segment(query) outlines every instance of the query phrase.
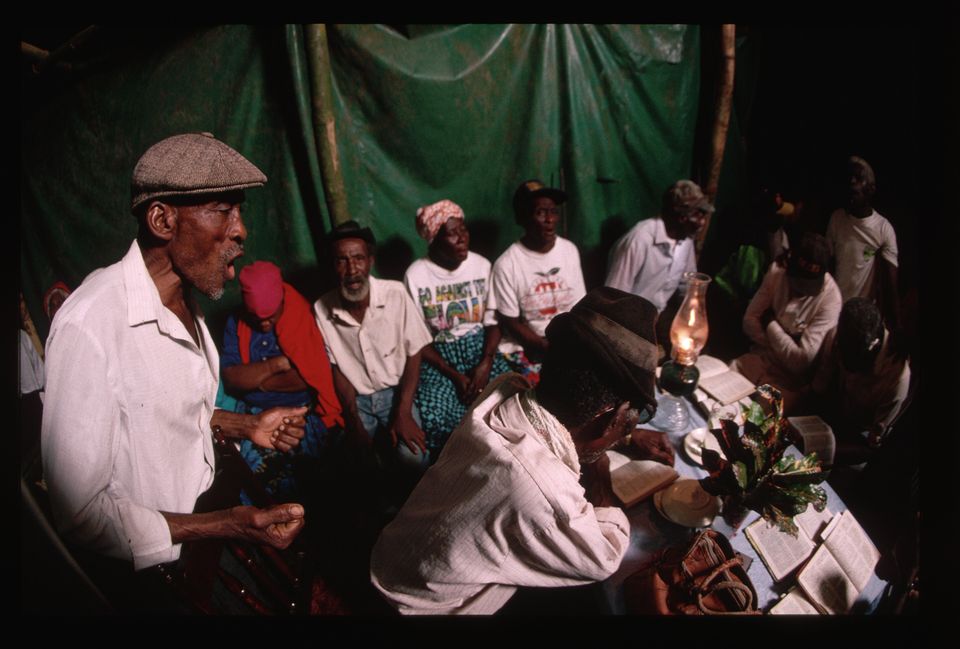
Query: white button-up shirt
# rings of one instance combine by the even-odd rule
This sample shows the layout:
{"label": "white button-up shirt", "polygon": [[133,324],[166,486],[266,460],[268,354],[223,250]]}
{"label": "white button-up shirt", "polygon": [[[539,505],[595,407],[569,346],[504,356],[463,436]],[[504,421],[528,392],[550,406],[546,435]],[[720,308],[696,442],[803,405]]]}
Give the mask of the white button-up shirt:
{"label": "white button-up shirt", "polygon": [[201,315],[196,318],[199,348],[178,317],[161,303],[159,293],[147,270],[136,241],[120,262],[90,274],[59,310],[47,342],[47,390],[42,429],[43,466],[57,528],[66,538],[102,554],[133,561],[135,570],[178,559],[181,546],[172,544],[169,526],[160,512],[191,513],[199,495],[213,484],[214,458],[210,423],[218,386],[218,354]]}
{"label": "white button-up shirt", "polygon": [[331,290],[314,303],[314,309],[318,324],[324,337],[331,362],[336,365],[360,395],[366,395],[398,385],[408,357],[414,355],[433,340],[419,311],[402,283],[370,277],[369,305],[360,324],[342,305],[339,289]]}
{"label": "white button-up shirt", "polygon": [[670,298],[681,287],[684,273],[697,271],[693,239],[674,240],[668,236],[662,218],[656,217],[641,221],[618,240],[610,251],[609,271],[604,285],[638,295],[648,300],[660,311],[664,309]]}

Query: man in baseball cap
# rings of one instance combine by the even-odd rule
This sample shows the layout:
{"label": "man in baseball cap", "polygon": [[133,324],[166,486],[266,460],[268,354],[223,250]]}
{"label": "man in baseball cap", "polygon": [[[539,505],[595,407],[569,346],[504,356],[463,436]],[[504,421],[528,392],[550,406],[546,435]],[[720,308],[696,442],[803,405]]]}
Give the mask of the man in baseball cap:
{"label": "man in baseball cap", "polygon": [[238,539],[285,548],[305,524],[302,505],[290,503],[264,509],[244,507],[195,514],[198,498],[214,484],[214,437],[248,439],[261,446],[285,452],[297,445],[303,434],[305,408],[276,407],[253,416],[214,410],[219,378],[218,352],[191,292],[195,289],[215,300],[222,295],[225,281],[235,278],[234,261],[241,255],[247,233],[239,210],[246,189],[264,185],[266,175],[239,153],[207,132],[171,136],[151,146],[137,162],[132,179],[132,209],[139,223],[138,235],[121,261],[91,273],[61,307],[47,341],[48,398],[43,417],[42,457],[55,524],[66,541],[81,551],[114,560],[111,583],[99,583],[120,607],[155,606],[142,600],[144,577],[160,568],[168,574],[181,568],[181,543],[208,538]]}

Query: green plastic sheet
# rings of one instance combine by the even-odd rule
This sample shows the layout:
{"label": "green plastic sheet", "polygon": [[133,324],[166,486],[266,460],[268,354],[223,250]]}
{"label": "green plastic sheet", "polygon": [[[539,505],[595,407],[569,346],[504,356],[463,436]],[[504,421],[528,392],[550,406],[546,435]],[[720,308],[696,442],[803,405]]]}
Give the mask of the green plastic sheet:
{"label": "green plastic sheet", "polygon": [[[586,25],[467,25],[401,29],[380,25],[327,26],[338,147],[350,216],[373,228],[379,240],[377,273],[399,278],[408,263],[425,252],[425,243],[414,234],[416,208],[446,197],[464,207],[477,250],[493,259],[520,234],[509,204],[519,182],[535,177],[569,192],[562,232],[580,246],[589,285],[600,283],[611,241],[639,219],[656,215],[663,188],[690,173],[700,78],[699,30],[692,26]],[[48,330],[39,301],[44,290],[59,278],[75,288],[90,271],[120,259],[136,232],[129,210],[129,178],[136,161],[152,142],[182,131],[210,131],[245,155],[267,173],[268,186],[248,191],[244,212],[249,234],[245,262],[269,258],[311,298],[323,287],[328,270],[322,237],[330,227],[314,137],[310,95],[310,66],[300,26],[266,27],[232,25],[162,31],[103,28],[106,52],[83,69],[66,75],[55,71],[24,81],[21,128],[21,288],[42,337]],[[212,325],[240,301],[235,282],[219,304],[203,303]]]}

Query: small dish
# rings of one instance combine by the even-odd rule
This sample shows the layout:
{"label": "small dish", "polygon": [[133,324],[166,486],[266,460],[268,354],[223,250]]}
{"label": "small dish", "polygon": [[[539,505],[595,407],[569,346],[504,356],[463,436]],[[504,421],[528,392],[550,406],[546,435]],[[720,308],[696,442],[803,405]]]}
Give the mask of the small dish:
{"label": "small dish", "polygon": [[675,523],[686,527],[697,528],[708,527],[720,510],[721,502],[719,498],[704,491],[697,480],[691,479],[683,479],[675,482],[665,489],[655,494],[653,499],[655,507],[664,517]]}

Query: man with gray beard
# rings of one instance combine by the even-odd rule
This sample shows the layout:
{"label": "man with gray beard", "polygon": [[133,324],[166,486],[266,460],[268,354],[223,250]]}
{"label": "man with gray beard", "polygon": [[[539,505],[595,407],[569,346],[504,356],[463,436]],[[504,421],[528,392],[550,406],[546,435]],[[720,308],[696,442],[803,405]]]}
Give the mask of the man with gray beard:
{"label": "man with gray beard", "polygon": [[370,449],[378,429],[387,432],[401,466],[417,474],[425,470],[428,460],[425,439],[413,401],[419,377],[422,349],[433,340],[418,310],[402,283],[371,277],[370,272],[373,266],[375,239],[371,230],[352,220],[335,227],[329,238],[338,285],[315,302],[314,309],[333,366],[334,380],[349,436],[363,449]]}
{"label": "man with gray beard", "polygon": [[117,560],[130,573],[177,562],[184,542],[212,538],[244,540],[285,549],[304,526],[304,507],[293,502],[268,508],[242,507],[194,514],[198,498],[213,485],[215,472],[214,435],[248,439],[263,447],[287,451],[302,439],[305,408],[274,408],[254,416],[214,410],[219,378],[219,356],[193,294],[194,289],[215,300],[222,296],[225,282],[235,277],[234,261],[241,256],[247,232],[239,211],[246,189],[264,185],[266,176],[240,154],[206,132],[171,136],[150,147],[138,161],[132,177],[132,211],[138,221],[138,234],[122,261],[91,273],[65,301],[52,325],[47,345],[48,383],[42,430],[42,460],[55,522],[64,539],[82,549]]}

